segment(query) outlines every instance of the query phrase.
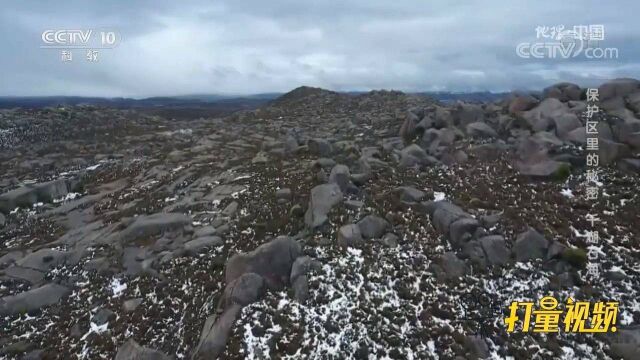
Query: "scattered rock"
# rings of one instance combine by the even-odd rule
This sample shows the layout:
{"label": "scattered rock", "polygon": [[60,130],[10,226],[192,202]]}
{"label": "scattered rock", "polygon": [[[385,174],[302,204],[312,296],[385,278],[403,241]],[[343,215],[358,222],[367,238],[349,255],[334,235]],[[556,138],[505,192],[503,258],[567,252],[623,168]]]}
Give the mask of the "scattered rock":
{"label": "scattered rock", "polygon": [[631,152],[628,146],[624,144],[618,143],[604,139],[599,139],[598,145],[599,163],[602,165],[608,165],[619,159],[631,156]]}
{"label": "scattered rock", "polygon": [[220,246],[224,244],[223,240],[217,236],[205,236],[207,237],[202,237],[189,241],[184,244],[184,248],[188,253],[192,254],[196,254],[206,249],[213,247]]}
{"label": "scattered rock", "polygon": [[403,149],[400,154],[400,159],[399,166],[402,167],[427,166],[435,165],[438,161],[434,158],[428,155],[427,155],[426,151],[416,144],[412,144]]}
{"label": "scattered rock", "polygon": [[114,312],[106,308],[101,308],[91,317],[91,322],[98,326],[105,324],[114,319],[115,319],[116,315]]}
{"label": "scattered rock", "polygon": [[400,201],[407,203],[417,203],[425,199],[426,193],[422,191],[409,186],[403,186],[395,189],[394,192],[398,194]]}
{"label": "scattered rock", "polygon": [[496,131],[487,124],[483,122],[475,122],[467,125],[466,130],[468,135],[472,137],[485,138],[495,138],[499,136]]}
{"label": "scattered rock", "polygon": [[345,208],[352,210],[358,210],[364,206],[364,204],[362,201],[354,200],[346,200],[344,203]]}
{"label": "scattered rock", "polygon": [[432,215],[432,219],[434,226],[439,232],[444,234],[448,234],[450,225],[459,219],[468,216],[462,209],[455,205],[451,203],[444,201],[433,202],[433,210],[432,212],[428,210]]}
{"label": "scattered rock", "polygon": [[445,252],[436,262],[437,266],[436,271],[437,276],[447,280],[454,280],[459,278],[465,275],[466,271],[466,267],[464,261],[458,258],[455,253],[451,252]]}
{"label": "scattered rock", "polygon": [[570,172],[570,164],[566,162],[562,162],[549,159],[545,159],[537,162],[531,163],[520,162],[516,164],[518,171],[523,175],[541,179],[564,179],[564,177],[568,176]]}
{"label": "scattered rock", "polygon": [[283,189],[278,189],[276,192],[276,199],[279,200],[283,200],[290,201],[292,198],[292,193],[291,189],[287,188],[281,188]]}
{"label": "scattered rock", "polygon": [[[458,219],[450,223],[449,230],[449,239],[453,247],[460,247],[472,238],[476,230],[480,225],[477,220],[469,217],[459,217]],[[441,226],[445,226],[444,222],[448,221],[452,218],[460,214],[445,212],[441,212],[440,218],[443,218]],[[446,219],[443,217],[447,216]]]}
{"label": "scattered rock", "polygon": [[571,83],[564,82],[562,83],[558,83],[544,89],[543,94],[543,98],[554,98],[559,100],[563,102],[567,102],[573,100],[580,100],[583,92],[579,86]]}
{"label": "scattered rock", "polygon": [[300,217],[304,215],[304,211],[301,205],[297,204],[296,204],[292,206],[289,211],[289,215],[292,217]]}
{"label": "scattered rock", "polygon": [[388,233],[383,236],[381,243],[390,248],[394,248],[398,246],[398,240],[399,240],[398,236],[392,233]]}
{"label": "scattered rock", "polygon": [[16,262],[16,264],[22,267],[42,271],[46,271],[63,263],[69,255],[67,252],[50,249],[42,249],[32,253],[28,254],[24,257]]}
{"label": "scattered rock", "polygon": [[307,144],[309,149],[310,153],[318,156],[325,157],[330,156],[333,151],[332,145],[327,140],[323,139],[316,138],[314,139],[310,139]]}
{"label": "scattered rock", "polygon": [[216,234],[216,229],[212,226],[209,225],[201,227],[195,229],[193,235],[194,238],[204,237],[214,235]]}
{"label": "scattered rock", "polygon": [[158,235],[164,231],[181,227],[190,224],[191,220],[187,215],[175,213],[158,213],[151,215],[145,215],[136,217],[134,221],[125,229],[119,233],[119,237],[124,243],[131,242],[137,239]]}
{"label": "scattered rock", "polygon": [[374,215],[367,215],[357,223],[361,234],[364,239],[378,238],[382,236],[389,227],[390,225],[386,220],[378,216]]}
{"label": "scattered rock", "polygon": [[327,215],[331,208],[339,203],[343,200],[343,195],[338,185],[336,184],[325,184],[317,186],[312,189],[310,202],[305,217],[305,224],[311,228],[315,228],[321,226],[327,221]]}
{"label": "scattered rock", "polygon": [[351,175],[348,167],[344,165],[339,164],[335,165],[331,171],[329,178],[329,183],[337,184],[343,193],[347,191],[351,184]]}
{"label": "scattered rock", "polygon": [[265,279],[267,286],[271,289],[279,289],[288,284],[292,265],[295,260],[301,253],[300,245],[294,240],[285,236],[281,236],[273,240],[260,246],[254,250],[248,253],[242,253],[234,255],[228,260],[225,271],[225,280],[228,285],[245,273],[255,273],[261,276]]}
{"label": "scattered rock", "polygon": [[265,288],[265,282],[263,277],[255,273],[249,272],[243,274],[228,284],[223,295],[224,299],[224,303],[223,308],[227,308],[233,304],[244,306],[248,305],[258,300],[263,295]]}
{"label": "scattered rock", "polygon": [[527,111],[535,107],[539,102],[539,100],[530,95],[524,95],[522,96],[517,96],[513,98],[510,103],[508,109],[509,113],[514,115],[524,111]]}
{"label": "scattered rock", "polygon": [[517,261],[524,261],[544,258],[546,254],[549,244],[542,234],[538,233],[535,229],[529,228],[528,230],[518,235],[513,250]]}
{"label": "scattered rock", "polygon": [[126,313],[130,313],[133,312],[142,304],[143,300],[142,298],[133,298],[135,299],[130,299],[123,302],[122,307],[122,311]]}
{"label": "scattered rock", "polygon": [[217,359],[224,350],[233,325],[243,306],[237,304],[233,304],[226,309],[219,317],[212,315],[207,318],[203,327],[200,337],[199,342],[194,351],[193,360],[202,360]]}
{"label": "scattered rock", "polygon": [[363,241],[363,238],[359,226],[355,224],[348,224],[350,225],[345,225],[339,228],[337,236],[338,244],[345,247],[356,247],[360,246]]}
{"label": "scattered rock", "polygon": [[501,236],[488,236],[478,239],[486,255],[487,262],[492,265],[505,265],[509,260],[510,254],[506,247],[504,238]]}
{"label": "scattered rock", "polygon": [[132,339],[129,339],[119,348],[114,360],[172,360],[173,358],[153,349],[140,346],[139,344]]}
{"label": "scattered rock", "polygon": [[230,203],[229,203],[221,213],[226,216],[229,217],[233,217],[236,213],[238,209],[239,205],[238,202],[234,201]]}

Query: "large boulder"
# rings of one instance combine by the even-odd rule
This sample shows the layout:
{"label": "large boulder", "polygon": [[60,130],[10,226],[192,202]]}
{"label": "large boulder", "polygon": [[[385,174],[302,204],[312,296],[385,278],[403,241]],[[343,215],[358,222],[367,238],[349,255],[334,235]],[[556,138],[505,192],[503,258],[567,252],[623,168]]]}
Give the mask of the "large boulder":
{"label": "large boulder", "polygon": [[413,187],[409,186],[402,186],[392,190],[398,197],[401,202],[412,204],[417,203],[425,199],[426,193]]}
{"label": "large boulder", "polygon": [[489,348],[486,341],[482,336],[474,335],[469,335],[464,338],[464,347],[467,351],[465,358],[468,359],[486,359],[490,357]]}
{"label": "large boulder", "polygon": [[[640,149],[640,120],[634,119],[626,120],[619,123],[613,125],[612,133],[617,141],[627,144],[636,149]],[[613,140],[613,138],[608,138],[609,140]]]}
{"label": "large boulder", "polygon": [[358,226],[362,235],[365,239],[378,238],[382,236],[391,225],[384,219],[378,216],[374,215],[367,215],[357,223]]}
{"label": "large boulder", "polygon": [[243,307],[238,304],[233,304],[227,308],[218,316],[214,314],[210,316],[206,319],[202,329],[198,344],[195,349],[192,358],[194,360],[205,360],[216,359],[221,355],[225,348],[234,323]]}
{"label": "large boulder", "polygon": [[17,207],[29,207],[38,202],[50,202],[67,194],[69,190],[69,185],[66,179],[60,179],[43,183],[26,185],[7,192],[0,195],[0,212],[7,214]]}
{"label": "large boulder", "polygon": [[417,125],[420,121],[417,115],[412,112],[407,112],[407,115],[399,131],[399,136],[407,142],[413,139],[416,135],[416,129]]}
{"label": "large boulder", "polygon": [[420,146],[426,149],[429,149],[435,146],[444,145],[448,143],[447,139],[442,135],[444,129],[440,129],[430,128],[423,132],[420,141]]}
{"label": "large boulder", "polygon": [[337,184],[340,188],[343,193],[347,191],[351,184],[351,176],[349,168],[346,165],[338,164],[332,168],[329,178],[329,183]]}
{"label": "large boulder", "polygon": [[324,184],[314,187],[311,192],[311,197],[308,208],[305,214],[305,224],[312,229],[323,225],[327,220],[327,215],[332,207],[340,203],[343,199],[343,194],[338,184]]}
{"label": "large boulder", "polygon": [[435,208],[433,212],[432,219],[433,224],[436,230],[446,235],[449,234],[449,228],[451,224],[460,219],[465,217],[469,217],[469,215],[457,206],[451,203],[444,201],[439,201],[434,203]]}
{"label": "large boulder", "polygon": [[582,126],[570,131],[565,135],[563,139],[570,142],[581,145],[585,145],[586,143],[586,127]]}
{"label": "large boulder", "polygon": [[246,273],[255,273],[263,277],[268,288],[271,289],[280,289],[289,284],[290,273],[292,265],[296,258],[301,255],[301,249],[299,244],[294,240],[286,236],[280,236],[275,239],[267,243],[261,245],[251,252],[235,254],[228,260],[225,271],[225,280],[227,284],[230,284],[236,279]]}
{"label": "large boulder", "polygon": [[498,135],[494,129],[486,123],[482,122],[474,122],[467,125],[466,130],[468,135],[472,137],[483,138],[496,138]]}
{"label": "large boulder", "polygon": [[63,298],[67,296],[71,293],[70,289],[64,286],[57,284],[46,284],[46,285],[20,293],[0,298],[0,316],[13,315],[24,312],[28,312],[40,309],[40,308],[58,303]]}
{"label": "large boulder", "polygon": [[482,269],[486,268],[488,264],[486,254],[480,242],[476,240],[466,242],[462,248],[461,254],[464,258],[469,259],[470,263]]}
{"label": "large boulder", "polygon": [[573,130],[582,126],[582,124],[575,113],[563,113],[553,118],[554,125],[555,123],[556,135],[561,139],[566,140],[569,132]]}
{"label": "large boulder", "polygon": [[196,254],[212,247],[222,246],[224,243],[221,237],[215,236],[203,236],[205,237],[200,237],[189,241],[184,244],[184,248],[187,253],[192,254]]}
{"label": "large boulder", "polygon": [[562,82],[548,87],[543,90],[543,98],[554,98],[559,100],[563,102],[574,101],[580,100],[582,95],[582,89],[578,85],[571,83],[566,82]]}
{"label": "large boulder", "polygon": [[455,107],[454,118],[454,123],[464,128],[471,123],[484,121],[484,111],[481,105],[458,102]]}
{"label": "large boulder", "polygon": [[186,215],[178,213],[157,213],[150,215],[144,215],[136,217],[133,222],[117,235],[123,243],[131,242],[137,239],[158,235],[165,231],[182,227],[191,223],[190,217]]}
{"label": "large boulder", "polygon": [[563,177],[564,173],[569,171],[571,166],[569,163],[547,159],[543,159],[535,162],[517,162],[516,167],[520,174],[534,178],[543,179],[551,179]]}
{"label": "large boulder", "polygon": [[328,140],[318,138],[314,138],[309,140],[307,144],[310,153],[322,157],[326,157],[330,156],[333,151],[333,148],[331,144]]}
{"label": "large boulder", "polygon": [[624,144],[611,141],[604,139],[599,139],[598,145],[599,163],[602,165],[607,165],[611,164],[617,160],[623,158],[629,157],[632,154],[628,146]]}
{"label": "large boulder", "polygon": [[544,236],[531,227],[528,230],[518,235],[513,248],[514,255],[517,261],[525,261],[533,259],[541,259],[545,257],[547,250],[549,246],[549,242],[544,237]]}
{"label": "large boulder", "polygon": [[627,96],[627,107],[631,110],[637,115],[640,115],[640,90],[639,90]]}
{"label": "large boulder", "polygon": [[416,144],[411,144],[403,149],[400,153],[400,161],[399,163],[400,167],[411,167],[427,165],[433,165],[437,163],[437,159],[434,158],[428,155],[425,150]]}
{"label": "large boulder", "polygon": [[404,143],[402,138],[400,137],[386,137],[388,138],[383,138],[381,142],[381,145],[384,151],[388,153],[392,152],[394,150],[400,150],[404,147]]}
{"label": "large boulder", "polygon": [[430,267],[434,272],[439,280],[449,281],[458,279],[466,274],[466,266],[463,260],[459,259],[454,252],[446,252],[439,257]]}
{"label": "large boulder", "polygon": [[51,249],[42,249],[28,254],[24,257],[16,262],[16,264],[22,267],[42,271],[47,271],[65,262],[69,255],[68,252]]}
{"label": "large boulder", "polygon": [[265,290],[265,282],[263,277],[253,272],[249,272],[241,275],[226,286],[223,296],[223,302],[220,307],[224,309],[234,304],[238,304],[242,306],[248,305],[260,299]]}
{"label": "large boulder", "polygon": [[600,102],[606,102],[616,98],[620,98],[631,94],[635,92],[640,91],[640,81],[635,79],[627,78],[619,78],[606,82],[598,88],[598,93]]}
{"label": "large boulder", "polygon": [[449,225],[449,240],[454,248],[458,247],[462,247],[468,240],[470,240],[477,229],[480,225],[476,219],[470,217],[464,216],[456,220]]}
{"label": "large boulder", "polygon": [[337,236],[338,244],[345,247],[357,247],[361,245],[363,241],[363,238],[359,226],[355,224],[349,224],[343,226],[338,229]]}
{"label": "large boulder", "polygon": [[280,236],[275,239],[262,245],[248,253],[235,254],[228,260],[225,271],[225,280],[227,284],[223,295],[218,305],[216,314],[209,316],[206,320],[201,333],[199,342],[193,354],[193,359],[217,359],[224,350],[233,325],[242,308],[260,299],[267,289],[280,290],[292,280],[293,265],[301,254],[300,245],[294,240],[286,236]]}
{"label": "large boulder", "polygon": [[42,271],[26,268],[19,266],[11,266],[2,270],[2,276],[0,276],[0,280],[5,280],[6,278],[19,280],[27,282],[33,285],[39,284],[43,281],[45,277],[45,273]]}
{"label": "large boulder", "polygon": [[445,107],[439,106],[434,106],[435,109],[434,114],[433,122],[433,126],[439,129],[448,127],[454,125],[454,117],[451,110]]}
{"label": "large boulder", "polygon": [[518,95],[513,98],[510,102],[508,108],[509,113],[513,115],[519,114],[521,112],[530,110],[539,104],[539,100],[534,97],[530,95]]}
{"label": "large boulder", "polygon": [[620,170],[626,173],[631,174],[640,174],[640,159],[626,158],[627,159],[622,159],[617,162],[617,165]]}
{"label": "large boulder", "polygon": [[534,108],[521,114],[521,115],[527,122],[533,131],[537,132],[540,131],[545,131],[553,129],[555,124],[553,119],[564,114],[570,113],[569,107],[556,98],[547,98]]}
{"label": "large boulder", "polygon": [[599,105],[601,109],[605,110],[610,114],[629,121],[633,121],[637,120],[633,110],[633,105],[628,103],[628,97],[637,92],[640,91],[640,81],[634,79],[622,78],[618,78],[602,84],[599,88]]}
{"label": "large boulder", "polygon": [[37,183],[34,187],[36,190],[38,196],[38,200],[44,202],[51,202],[55,199],[58,199],[68,194],[71,189],[72,185],[70,181],[66,179],[62,178],[38,184]]}
{"label": "large boulder", "polygon": [[636,325],[619,328],[617,332],[609,335],[610,339],[610,350],[613,355],[624,360],[634,360],[638,359],[638,354],[640,354],[640,326]]}
{"label": "large boulder", "polygon": [[492,265],[504,265],[508,262],[510,258],[510,254],[506,247],[504,238],[501,236],[495,235],[480,238],[479,241],[485,253],[487,262]]}
{"label": "large boulder", "polygon": [[291,286],[294,292],[294,296],[297,301],[303,304],[309,296],[308,280],[307,273],[312,269],[314,262],[309,256],[301,256],[296,259],[292,266],[291,274],[290,278]]}

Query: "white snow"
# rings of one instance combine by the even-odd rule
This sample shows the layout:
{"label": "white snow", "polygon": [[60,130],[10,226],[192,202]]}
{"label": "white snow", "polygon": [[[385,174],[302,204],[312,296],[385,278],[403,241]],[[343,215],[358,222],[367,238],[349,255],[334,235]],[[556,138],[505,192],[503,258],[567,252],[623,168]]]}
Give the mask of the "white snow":
{"label": "white snow", "polygon": [[568,198],[573,198],[574,196],[574,195],[571,189],[567,188],[565,190],[564,188],[561,192],[562,195]]}
{"label": "white snow", "polygon": [[121,296],[123,292],[127,289],[127,284],[125,283],[121,283],[119,279],[115,278],[111,281],[111,282],[110,286],[112,291],[112,297],[117,297]]}

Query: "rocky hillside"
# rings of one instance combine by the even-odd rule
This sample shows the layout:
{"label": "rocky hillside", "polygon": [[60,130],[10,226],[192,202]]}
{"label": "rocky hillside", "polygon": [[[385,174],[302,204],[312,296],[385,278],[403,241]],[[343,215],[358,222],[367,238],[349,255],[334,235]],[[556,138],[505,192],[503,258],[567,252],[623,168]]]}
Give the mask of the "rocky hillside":
{"label": "rocky hillside", "polygon": [[[600,86],[599,139],[599,199],[587,200],[586,149],[586,90],[564,82],[535,95],[513,95],[497,103],[441,103],[422,96],[382,90],[353,96],[303,86],[255,111],[243,111],[227,117],[174,121],[133,111],[83,106],[37,110],[0,110],[0,359],[301,359],[484,359],[636,359],[640,349],[640,197],[640,81],[620,78]],[[589,301],[619,300],[618,332],[607,335],[507,333],[504,321],[510,301],[536,300],[545,295]],[[599,245],[588,244],[584,234],[592,228],[587,214],[598,215]],[[597,275],[587,271],[588,251],[599,251],[601,270]]]}

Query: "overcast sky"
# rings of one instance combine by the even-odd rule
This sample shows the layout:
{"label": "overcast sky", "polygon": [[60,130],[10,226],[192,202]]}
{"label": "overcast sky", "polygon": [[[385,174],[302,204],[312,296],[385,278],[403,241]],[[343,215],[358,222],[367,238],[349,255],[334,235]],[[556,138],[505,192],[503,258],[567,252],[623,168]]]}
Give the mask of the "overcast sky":
{"label": "overcast sky", "polygon": [[[124,0],[94,1],[28,1],[0,0],[0,39],[3,47],[0,58],[0,95],[61,95],[138,97],[191,94],[247,94],[288,91],[303,84],[337,90],[397,89],[407,91],[449,90],[456,91],[539,89],[558,81],[573,81],[585,86],[599,83],[604,79],[619,77],[640,77],[640,0],[493,1],[359,0],[318,0],[146,1]],[[523,42],[536,42],[536,26],[597,25],[604,25],[605,39],[597,46],[618,49],[618,59],[587,59],[583,56],[567,59],[523,59],[516,54],[516,47]],[[86,61],[86,50],[73,50],[72,62],[61,62],[61,49],[43,49],[42,31],[51,29],[94,29],[94,36],[98,36],[98,29],[117,31],[122,38],[115,49],[99,50],[97,64]]]}

